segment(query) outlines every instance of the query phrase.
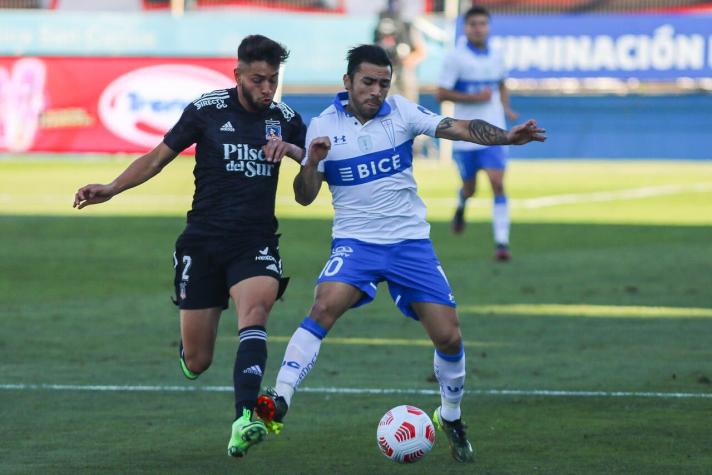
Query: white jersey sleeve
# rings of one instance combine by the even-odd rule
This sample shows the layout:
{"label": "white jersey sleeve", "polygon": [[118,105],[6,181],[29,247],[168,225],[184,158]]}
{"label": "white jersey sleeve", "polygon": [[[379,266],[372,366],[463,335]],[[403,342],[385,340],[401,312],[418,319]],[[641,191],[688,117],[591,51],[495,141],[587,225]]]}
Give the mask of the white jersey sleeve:
{"label": "white jersey sleeve", "polygon": [[437,126],[445,117],[435,113],[424,107],[410,101],[401,96],[395,95],[393,99],[397,105],[397,109],[401,116],[402,121],[408,128],[413,137],[423,134],[434,137]]}
{"label": "white jersey sleeve", "polygon": [[[305,166],[309,158],[308,154],[311,142],[316,138],[320,136],[319,131],[319,117],[315,117],[311,119],[311,120],[307,130],[305,142],[305,155],[301,163],[302,166]],[[317,166],[317,170],[323,174],[325,168],[324,165],[325,160],[329,157],[327,152],[327,157],[319,162]]]}

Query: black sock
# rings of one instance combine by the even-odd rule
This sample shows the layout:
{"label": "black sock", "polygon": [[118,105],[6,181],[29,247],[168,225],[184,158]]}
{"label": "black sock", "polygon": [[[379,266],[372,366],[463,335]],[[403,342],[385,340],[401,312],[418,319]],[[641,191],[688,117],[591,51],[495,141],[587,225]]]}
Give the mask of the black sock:
{"label": "black sock", "polygon": [[243,409],[254,410],[265,368],[267,356],[266,331],[263,326],[250,326],[239,331],[240,344],[237,351],[233,376],[236,414],[236,418],[242,417]]}

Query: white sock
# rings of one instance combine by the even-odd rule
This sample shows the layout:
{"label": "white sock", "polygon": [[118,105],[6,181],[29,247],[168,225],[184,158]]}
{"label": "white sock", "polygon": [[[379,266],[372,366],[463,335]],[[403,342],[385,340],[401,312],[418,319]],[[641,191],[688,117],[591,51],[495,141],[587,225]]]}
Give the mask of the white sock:
{"label": "white sock", "polygon": [[457,205],[458,209],[464,209],[466,205],[467,199],[464,195],[462,187],[458,193],[458,203]]}
{"label": "white sock", "polygon": [[283,396],[289,407],[293,395],[301,382],[309,373],[316,362],[322,340],[327,332],[319,324],[307,317],[303,321],[291,338],[285,352],[281,367],[277,376],[275,390],[279,396]]}
{"label": "white sock", "polygon": [[510,218],[508,204],[506,195],[501,195],[496,197],[495,195],[493,209],[493,223],[494,239],[496,244],[502,244],[509,245],[510,222]]}
{"label": "white sock", "polygon": [[460,403],[463,397],[464,391],[465,373],[465,364],[464,347],[458,354],[452,355],[443,354],[436,349],[434,353],[434,368],[436,377],[440,383],[441,405],[440,413],[443,419],[449,421],[453,421],[461,418],[461,412]]}

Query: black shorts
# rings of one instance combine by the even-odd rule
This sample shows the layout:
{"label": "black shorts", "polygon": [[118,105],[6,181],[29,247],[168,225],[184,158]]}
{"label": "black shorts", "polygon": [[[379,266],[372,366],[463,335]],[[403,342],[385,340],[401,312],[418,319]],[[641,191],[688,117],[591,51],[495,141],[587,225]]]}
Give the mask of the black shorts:
{"label": "black shorts", "polygon": [[173,259],[175,274],[174,280],[175,292],[175,304],[182,309],[201,309],[219,307],[224,309],[228,307],[230,286],[248,278],[258,276],[269,276],[279,280],[279,290],[277,298],[281,297],[289,279],[282,276],[282,264],[278,248],[278,236],[242,237],[214,237],[192,236],[183,234],[177,239]]}

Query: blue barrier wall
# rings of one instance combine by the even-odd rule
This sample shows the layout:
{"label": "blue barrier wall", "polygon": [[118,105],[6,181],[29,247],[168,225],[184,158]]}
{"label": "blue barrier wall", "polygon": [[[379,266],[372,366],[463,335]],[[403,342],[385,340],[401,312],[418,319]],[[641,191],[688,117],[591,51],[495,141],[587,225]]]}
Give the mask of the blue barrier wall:
{"label": "blue barrier wall", "polygon": [[[712,96],[699,94],[679,96],[536,96],[512,96],[512,106],[520,113],[521,121],[533,117],[547,130],[549,137],[548,142],[521,147],[511,147],[511,158],[528,159],[692,159],[697,160],[712,159],[712,135],[709,131],[712,121]],[[333,97],[325,95],[288,95],[283,99],[301,113],[307,122],[332,102]],[[439,107],[433,96],[423,95],[420,103],[434,111],[439,111]]]}
{"label": "blue barrier wall", "polygon": [[[180,17],[173,17],[166,13],[112,13],[32,12],[0,10],[0,55],[17,56],[77,55],[84,56],[234,57],[240,40],[247,35],[259,32],[284,43],[293,51],[284,77],[287,84],[338,85],[345,66],[344,56],[349,47],[372,41],[375,17],[273,12],[193,12]],[[513,77],[528,78],[555,77],[605,77],[653,79],[673,79],[679,77],[712,77],[712,15],[632,15],[496,16],[492,23],[492,45],[503,49]],[[432,85],[437,81],[444,54],[444,45],[427,40],[427,56],[417,69],[421,82]],[[445,29],[448,25],[443,19],[431,18],[440,27]]]}

